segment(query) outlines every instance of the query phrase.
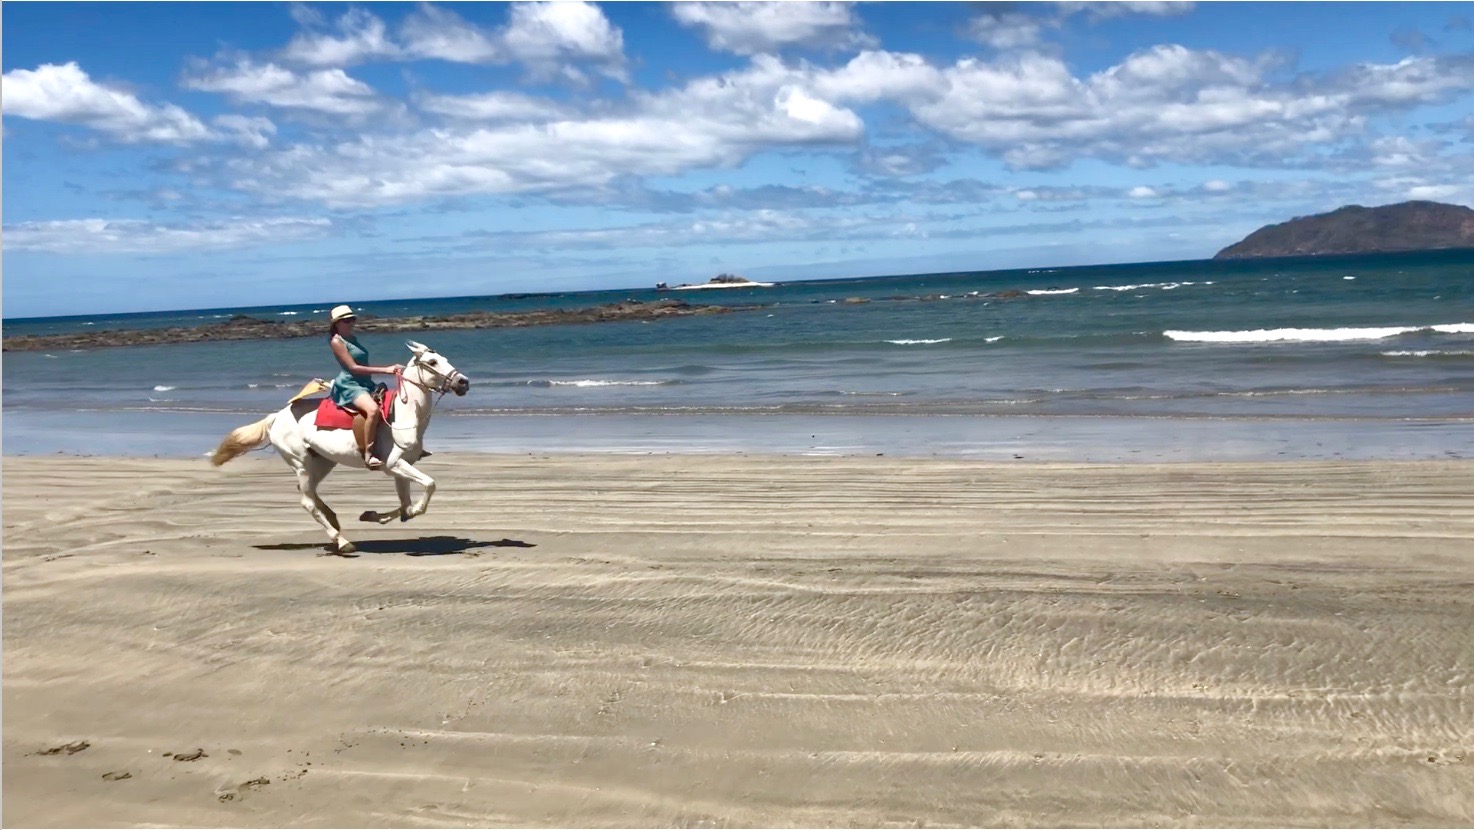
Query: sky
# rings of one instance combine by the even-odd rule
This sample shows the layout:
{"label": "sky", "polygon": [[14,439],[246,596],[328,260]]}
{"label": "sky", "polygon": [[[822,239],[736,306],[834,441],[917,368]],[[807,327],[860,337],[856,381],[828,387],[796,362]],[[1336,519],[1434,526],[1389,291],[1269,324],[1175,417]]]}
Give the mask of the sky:
{"label": "sky", "polygon": [[556,3],[5,3],[0,12],[3,66],[3,315],[9,317],[637,287],[703,281],[723,271],[771,281],[1207,258],[1260,226],[1351,204],[1373,206],[1418,198],[1474,206],[1474,12],[1461,3],[1060,2],[1056,3],[708,2]]}

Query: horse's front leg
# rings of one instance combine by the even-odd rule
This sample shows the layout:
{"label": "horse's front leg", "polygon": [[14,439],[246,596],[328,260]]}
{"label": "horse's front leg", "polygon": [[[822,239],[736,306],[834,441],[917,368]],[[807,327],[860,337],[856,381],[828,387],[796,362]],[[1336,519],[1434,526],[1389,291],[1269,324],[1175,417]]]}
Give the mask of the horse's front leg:
{"label": "horse's front leg", "polygon": [[417,503],[402,508],[400,520],[405,521],[425,513],[436,486],[433,479],[401,458],[395,460],[393,466],[388,468],[389,473],[395,477],[397,485],[402,488],[400,492],[402,505],[408,501],[408,484],[413,483],[418,484],[424,489],[424,493]]}
{"label": "horse's front leg", "polygon": [[410,480],[395,477],[394,481],[399,501],[399,507],[384,513],[372,510],[366,511],[359,517],[361,521],[386,524],[405,514],[410,507]]}

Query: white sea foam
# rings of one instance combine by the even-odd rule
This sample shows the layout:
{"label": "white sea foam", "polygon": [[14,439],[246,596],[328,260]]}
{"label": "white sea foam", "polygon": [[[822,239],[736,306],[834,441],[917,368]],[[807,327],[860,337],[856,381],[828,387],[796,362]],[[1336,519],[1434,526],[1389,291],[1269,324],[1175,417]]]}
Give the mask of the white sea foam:
{"label": "white sea foam", "polygon": [[561,381],[555,380],[547,382],[549,386],[568,386],[585,388],[590,387],[625,386],[654,386],[663,385],[665,381],[629,381],[584,379],[572,381]]}
{"label": "white sea foam", "polygon": [[887,340],[885,342],[898,345],[934,344],[939,343],[950,342],[952,338],[942,338],[940,339],[909,339]]}
{"label": "white sea foam", "polygon": [[172,391],[178,387],[166,385],[157,385],[153,387],[153,391],[157,392],[161,392]]}
{"label": "white sea foam", "polygon": [[1163,332],[1164,336],[1175,341],[1221,343],[1306,342],[1328,342],[1376,340],[1417,332],[1434,332],[1448,334],[1461,334],[1474,333],[1474,322],[1425,326],[1315,328],[1298,329],[1292,328],[1254,330],[1250,331],[1192,331],[1170,330]]}
{"label": "white sea foam", "polygon": [[285,311],[279,312],[279,316],[297,316],[300,312],[292,311]]}
{"label": "white sea foam", "polygon": [[1036,296],[1057,295],[1064,295],[1077,293],[1080,290],[1077,288],[1071,288],[1067,289],[1045,289],[1027,290],[1027,294]]}
{"label": "white sea foam", "polygon": [[1306,342],[1328,342],[1382,339],[1418,331],[1415,327],[1349,328],[1327,329],[1264,329],[1248,331],[1191,331],[1169,330],[1164,332],[1165,336],[1174,341],[1220,343]]}
{"label": "white sea foam", "polygon": [[994,336],[985,338],[985,342],[990,343],[996,342],[1004,339],[1003,336]]}
{"label": "white sea foam", "polygon": [[1455,356],[1474,356],[1474,351],[1466,350],[1398,350],[1381,352],[1381,356],[1394,357],[1432,357]]}
{"label": "white sea foam", "polygon": [[1164,290],[1173,290],[1180,287],[1198,285],[1213,285],[1212,281],[1199,282],[1191,281],[1119,285],[1102,285],[1094,286],[1092,290],[1115,291],[1122,292],[1139,290],[1149,288],[1158,288]]}
{"label": "white sea foam", "polygon": [[1355,280],[1356,278],[1355,276],[1347,275],[1348,276],[1343,276],[1342,280]]}

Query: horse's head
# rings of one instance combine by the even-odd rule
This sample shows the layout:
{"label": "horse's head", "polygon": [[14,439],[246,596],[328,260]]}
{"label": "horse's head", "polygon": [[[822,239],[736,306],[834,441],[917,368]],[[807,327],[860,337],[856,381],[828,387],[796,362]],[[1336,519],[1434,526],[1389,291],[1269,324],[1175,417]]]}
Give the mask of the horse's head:
{"label": "horse's head", "polygon": [[439,392],[453,392],[458,396],[464,396],[470,387],[470,380],[460,372],[447,360],[432,349],[414,341],[406,341],[413,355],[410,361],[405,365],[404,376],[409,381]]}

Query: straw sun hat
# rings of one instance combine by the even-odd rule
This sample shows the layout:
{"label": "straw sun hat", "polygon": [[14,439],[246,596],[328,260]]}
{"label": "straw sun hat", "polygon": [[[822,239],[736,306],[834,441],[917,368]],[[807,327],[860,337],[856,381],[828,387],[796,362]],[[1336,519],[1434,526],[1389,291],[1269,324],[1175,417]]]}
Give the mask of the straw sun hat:
{"label": "straw sun hat", "polygon": [[356,315],[348,305],[338,305],[331,310],[330,317],[330,322],[335,323],[344,319],[356,319]]}

